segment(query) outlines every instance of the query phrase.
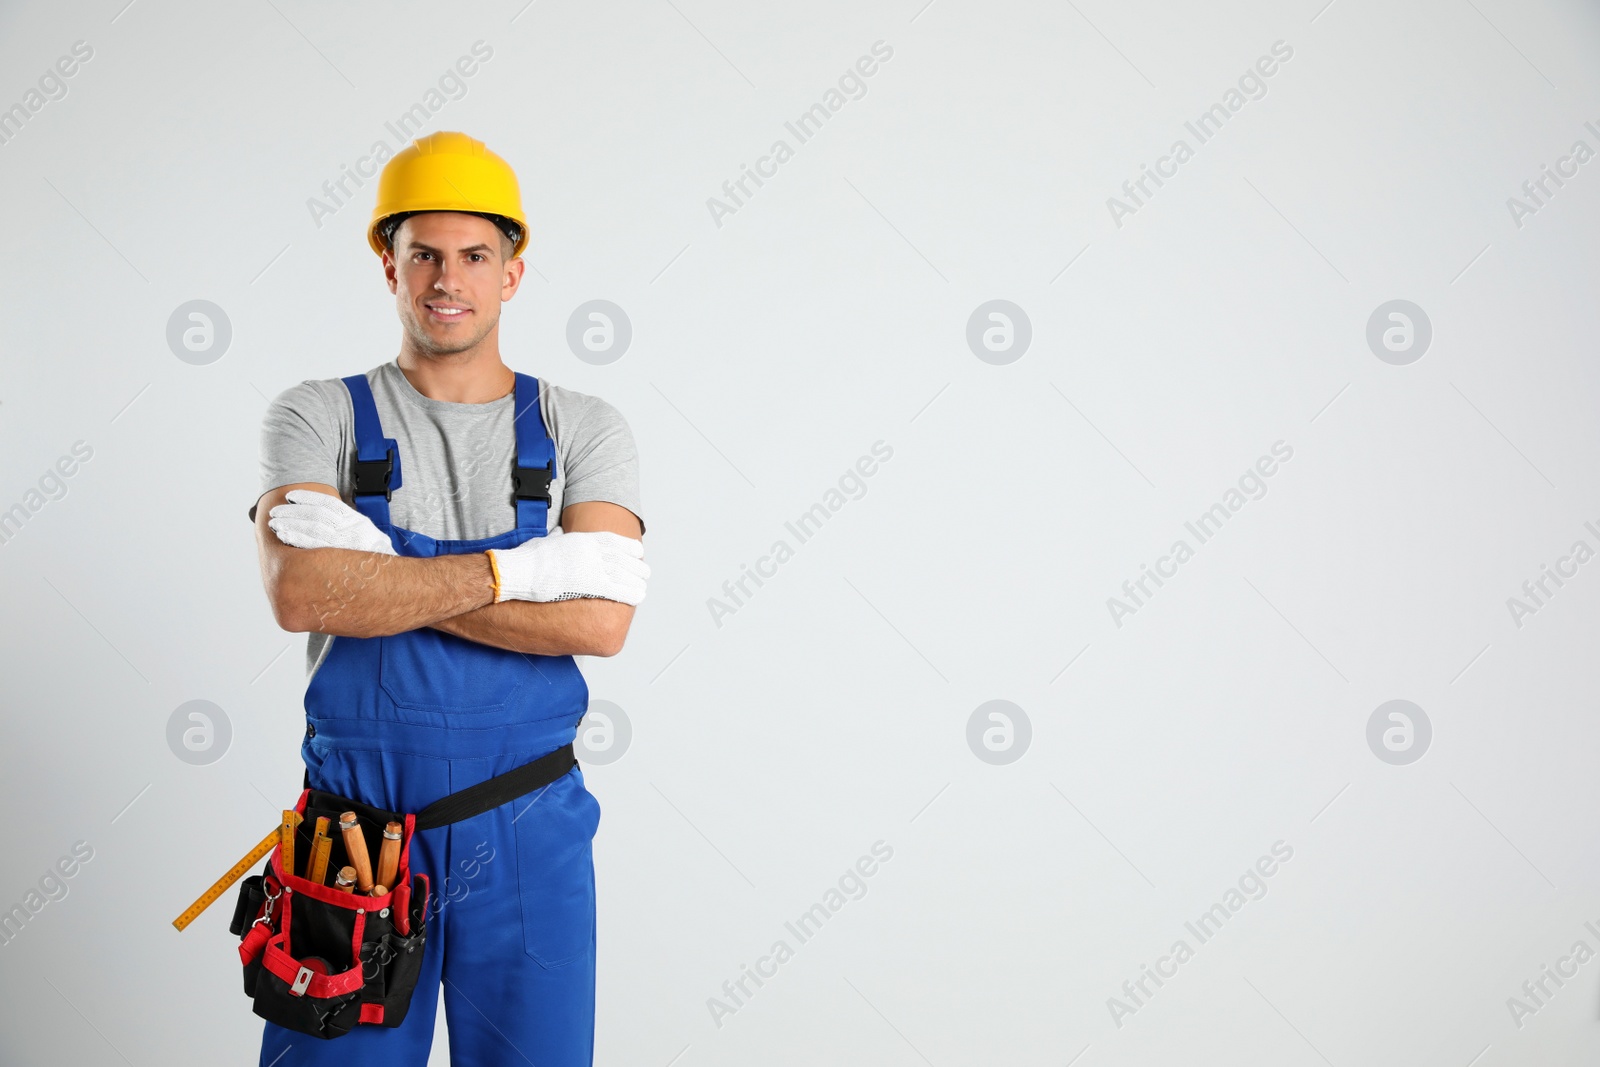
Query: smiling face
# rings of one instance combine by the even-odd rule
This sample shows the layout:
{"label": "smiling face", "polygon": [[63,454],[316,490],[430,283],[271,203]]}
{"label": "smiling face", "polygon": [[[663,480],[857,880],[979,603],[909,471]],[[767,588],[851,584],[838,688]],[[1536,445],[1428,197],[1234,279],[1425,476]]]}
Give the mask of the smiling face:
{"label": "smiling face", "polygon": [[392,248],[382,257],[388,285],[397,298],[397,307],[409,347],[423,355],[447,355],[473,351],[487,341],[497,354],[497,332],[501,303],[511,298],[519,285],[525,265],[520,258],[507,260],[511,242],[492,222],[480,216],[457,212],[424,212],[405,218],[394,231]]}

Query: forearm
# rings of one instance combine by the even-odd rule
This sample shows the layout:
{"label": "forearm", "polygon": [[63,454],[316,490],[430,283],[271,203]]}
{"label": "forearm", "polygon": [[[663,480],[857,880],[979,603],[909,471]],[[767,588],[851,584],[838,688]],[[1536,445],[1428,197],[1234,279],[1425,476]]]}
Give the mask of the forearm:
{"label": "forearm", "polygon": [[493,576],[487,557],[481,553],[417,558],[333,548],[294,549],[284,557],[283,571],[278,577],[277,590],[285,609],[279,614],[294,623],[289,629],[359,637],[385,636],[423,627],[493,603]]}
{"label": "forearm", "polygon": [[483,644],[533,655],[584,655],[611,656],[620,651],[635,612],[632,606],[594,596],[549,602],[508,601],[484,606],[430,624],[436,629]]}

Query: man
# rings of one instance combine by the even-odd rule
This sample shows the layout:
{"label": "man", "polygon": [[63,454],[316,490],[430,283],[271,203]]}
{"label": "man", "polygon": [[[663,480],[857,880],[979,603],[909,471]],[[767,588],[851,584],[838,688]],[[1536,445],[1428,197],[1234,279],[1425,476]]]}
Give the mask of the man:
{"label": "man", "polygon": [[[304,755],[308,785],[392,812],[416,813],[436,800],[533,762],[572,743],[589,694],[573,655],[613,656],[621,649],[645,584],[636,451],[628,425],[610,403],[510,371],[498,350],[500,305],[514,296],[523,276],[527,226],[514,173],[500,157],[464,134],[444,132],[422,137],[387,162],[368,239],[378,254],[404,330],[398,357],[361,375],[303,382],[279,394],[266,413],[262,435],[262,494],[253,508],[264,586],[280,627],[309,634]],[[422,976],[401,1026],[363,1025],[327,1041],[267,1023],[260,1064],[406,1067],[427,1063],[441,983],[454,1067],[531,1062],[546,1067],[592,1064],[595,938],[592,842],[601,809],[566,754],[566,771],[543,787],[466,820],[415,833],[410,863],[433,883]]]}

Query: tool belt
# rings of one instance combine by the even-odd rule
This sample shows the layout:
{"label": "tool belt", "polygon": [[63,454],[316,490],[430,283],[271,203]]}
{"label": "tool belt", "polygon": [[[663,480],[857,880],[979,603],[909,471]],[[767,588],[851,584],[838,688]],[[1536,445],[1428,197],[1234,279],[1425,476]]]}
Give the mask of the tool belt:
{"label": "tool belt", "polygon": [[[286,1028],[328,1040],[349,1033],[358,1023],[394,1027],[402,1024],[421,971],[431,886],[427,874],[411,871],[411,848],[415,833],[472,818],[553,782],[578,765],[570,743],[530,763],[443,798],[412,814],[387,812],[345,797],[306,787],[294,810],[303,817],[295,831],[294,870],[284,868],[280,847],[273,849],[264,872],[243,880],[230,930],[241,939],[244,987],[257,1015]],[[311,828],[320,816],[337,826],[340,815],[355,812],[370,857],[380,855],[384,828],[392,822],[403,826],[395,883],[381,897],[346,891],[308,879],[313,857]],[[333,834],[327,871],[336,871],[349,864],[349,854],[341,834]]]}

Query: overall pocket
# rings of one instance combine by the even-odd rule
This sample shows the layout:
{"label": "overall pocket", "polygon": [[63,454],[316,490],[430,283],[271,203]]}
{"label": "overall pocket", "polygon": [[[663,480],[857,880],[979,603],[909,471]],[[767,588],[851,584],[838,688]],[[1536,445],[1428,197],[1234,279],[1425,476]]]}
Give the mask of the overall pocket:
{"label": "overall pocket", "polygon": [[460,714],[492,713],[505,707],[530,674],[537,679],[532,666],[525,657],[429,628],[423,628],[380,638],[380,685],[397,706],[420,711]]}
{"label": "overall pocket", "polygon": [[588,686],[572,656],[526,655],[467,640],[429,627],[380,638],[379,671],[381,689],[397,708],[416,713],[411,718],[428,725],[452,726],[463,716],[499,716],[492,721],[517,723],[566,718],[576,723],[588,708]]}
{"label": "overall pocket", "polygon": [[518,814],[514,826],[517,854],[517,874],[525,952],[545,968],[555,968],[590,953],[595,939],[595,897],[592,843],[601,815],[599,801],[584,787],[580,771],[575,770],[538,793],[518,800],[513,807]]}

